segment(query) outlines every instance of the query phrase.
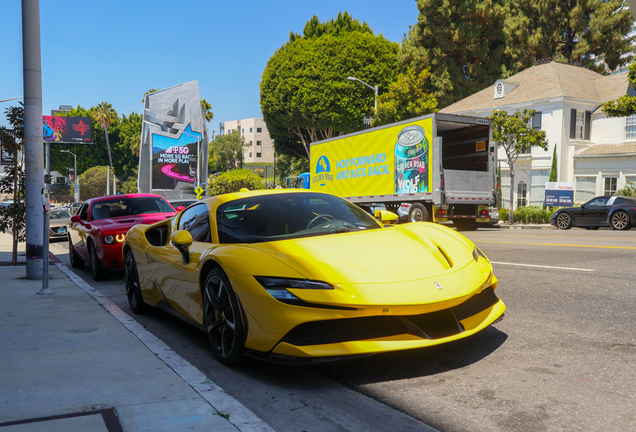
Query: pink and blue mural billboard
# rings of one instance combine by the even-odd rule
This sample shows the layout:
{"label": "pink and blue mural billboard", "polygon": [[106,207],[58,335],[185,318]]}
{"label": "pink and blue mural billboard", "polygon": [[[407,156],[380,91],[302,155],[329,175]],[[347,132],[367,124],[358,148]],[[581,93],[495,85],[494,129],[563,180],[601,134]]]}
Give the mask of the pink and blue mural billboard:
{"label": "pink and blue mural billboard", "polygon": [[177,138],[153,133],[152,145],[153,157],[152,189],[174,189],[178,182],[195,183],[197,171],[198,143],[197,139],[202,140],[201,134],[191,130],[190,123]]}

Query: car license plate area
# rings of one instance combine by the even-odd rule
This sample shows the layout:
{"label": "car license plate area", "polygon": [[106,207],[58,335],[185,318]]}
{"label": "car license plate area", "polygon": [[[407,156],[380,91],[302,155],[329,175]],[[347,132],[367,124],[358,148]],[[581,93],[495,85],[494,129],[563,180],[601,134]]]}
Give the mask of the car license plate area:
{"label": "car license plate area", "polygon": [[489,218],[476,218],[476,221],[479,222],[489,222]]}

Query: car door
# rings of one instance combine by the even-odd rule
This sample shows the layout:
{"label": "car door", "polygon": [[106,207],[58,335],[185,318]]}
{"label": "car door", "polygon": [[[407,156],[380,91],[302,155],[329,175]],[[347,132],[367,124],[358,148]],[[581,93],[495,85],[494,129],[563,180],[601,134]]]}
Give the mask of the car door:
{"label": "car door", "polygon": [[155,259],[157,271],[153,277],[168,301],[179,313],[198,323],[203,323],[203,317],[201,299],[199,287],[199,274],[198,270],[201,257],[211,246],[209,214],[207,204],[203,203],[188,208],[180,214],[176,226],[178,230],[186,230],[190,232],[193,238],[193,242],[189,249],[189,257],[188,262],[184,264],[184,258],[180,251],[173,245],[169,243],[165,246],[157,247],[150,246],[149,254]]}
{"label": "car door", "polygon": [[70,223],[69,226],[69,232],[70,240],[72,243],[76,253],[85,261],[89,261],[87,246],[87,234],[90,227],[88,223],[88,214],[89,204],[85,202],[78,211],[79,221]]}
{"label": "car door", "polygon": [[596,197],[583,205],[580,210],[573,214],[573,225],[578,226],[597,225],[603,220],[603,216],[606,212],[607,208],[607,203],[610,197]]}

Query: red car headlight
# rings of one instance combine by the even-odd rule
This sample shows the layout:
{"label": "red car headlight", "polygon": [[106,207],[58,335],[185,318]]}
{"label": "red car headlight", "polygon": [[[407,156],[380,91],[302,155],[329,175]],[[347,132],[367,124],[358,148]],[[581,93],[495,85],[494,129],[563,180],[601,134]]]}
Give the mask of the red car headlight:
{"label": "red car headlight", "polygon": [[122,243],[125,239],[125,234],[118,234],[114,236],[112,235],[108,235],[103,238],[103,242],[108,245],[114,244],[117,243]]}

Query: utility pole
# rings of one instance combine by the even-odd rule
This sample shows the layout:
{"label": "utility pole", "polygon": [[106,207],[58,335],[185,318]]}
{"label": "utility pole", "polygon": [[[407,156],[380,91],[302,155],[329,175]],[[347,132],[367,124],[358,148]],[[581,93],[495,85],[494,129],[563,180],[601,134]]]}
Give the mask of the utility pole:
{"label": "utility pole", "polygon": [[43,243],[49,240],[43,238],[44,215],[41,209],[42,203],[41,193],[44,183],[43,138],[42,107],[42,89],[39,0],[22,0],[23,75],[24,101],[24,136],[26,176],[25,182],[26,202],[26,279],[43,279]]}

